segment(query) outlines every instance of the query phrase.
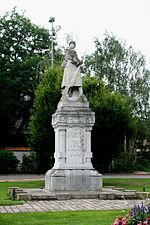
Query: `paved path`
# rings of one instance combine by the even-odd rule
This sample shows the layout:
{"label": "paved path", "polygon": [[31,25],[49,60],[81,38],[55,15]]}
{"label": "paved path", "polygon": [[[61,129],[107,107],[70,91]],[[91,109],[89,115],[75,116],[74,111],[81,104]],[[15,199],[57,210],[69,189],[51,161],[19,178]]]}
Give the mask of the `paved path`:
{"label": "paved path", "polygon": [[45,175],[41,174],[43,175],[31,174],[15,174],[1,175],[0,173],[0,182],[11,181],[16,181],[31,180],[43,180],[45,179]]}
{"label": "paved path", "polygon": [[[0,175],[0,182],[10,181],[14,181],[31,180],[43,180],[45,179],[45,175],[43,174],[38,175],[36,174],[12,174],[8,175]],[[150,178],[150,174],[105,174],[104,173],[103,178]]]}
{"label": "paved path", "polygon": [[[45,175],[43,174],[39,175],[35,174],[19,174],[1,175],[0,173],[0,182],[10,181],[14,181],[31,180],[43,180],[45,179]],[[104,174],[103,177],[106,178],[150,178],[150,174],[142,173],[144,174]]]}
{"label": "paved path", "polygon": [[135,200],[137,201],[129,200],[109,200],[89,199],[73,199],[71,200],[66,200],[56,201],[58,200],[52,201],[29,201],[22,205],[6,206],[0,206],[0,213],[13,213],[32,212],[39,212],[58,211],[66,211],[85,210],[112,210],[127,209],[132,208],[135,204],[141,204],[141,200]]}
{"label": "paved path", "polygon": [[[52,201],[29,201],[22,205],[4,206],[0,206],[0,213],[11,213],[32,212],[39,212],[58,211],[63,211],[84,210],[108,210],[115,209],[113,210],[123,209],[127,209],[131,208],[136,204],[141,204],[141,200],[110,200],[90,199],[73,199],[71,200],[66,200],[56,201],[58,200]],[[26,175],[19,174],[15,175],[0,175],[0,182],[12,181],[31,180],[44,180],[44,175]],[[135,177],[146,178],[144,177],[150,178],[150,175],[111,175],[107,174],[109,175],[105,175],[102,177],[130,177],[137,178]]]}

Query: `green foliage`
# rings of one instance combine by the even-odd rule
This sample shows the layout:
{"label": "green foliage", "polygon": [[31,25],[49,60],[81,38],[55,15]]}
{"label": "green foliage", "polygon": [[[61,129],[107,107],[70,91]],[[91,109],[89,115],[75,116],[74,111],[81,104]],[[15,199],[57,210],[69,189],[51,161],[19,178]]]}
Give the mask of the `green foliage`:
{"label": "green foliage", "polygon": [[128,151],[124,151],[124,150],[119,152],[113,161],[112,166],[112,172],[118,172],[116,173],[127,172],[133,172],[137,169],[136,166],[136,153],[131,149],[126,150]]}
{"label": "green foliage", "polygon": [[15,173],[18,165],[19,161],[14,155],[12,152],[4,150],[0,150],[0,174],[2,174]]}
{"label": "green foliage", "polygon": [[146,70],[146,64],[144,56],[139,52],[135,52],[133,48],[126,45],[126,43],[121,40],[116,38],[114,35],[106,33],[103,41],[101,42],[96,38],[95,45],[95,52],[90,55],[86,57],[84,66],[86,71],[89,75],[93,74],[100,78],[110,90],[124,94],[131,97],[131,101],[130,103],[132,106],[132,110],[136,116],[143,117],[147,117],[147,113],[150,111],[149,104],[149,100],[150,82],[149,84],[150,71]]}
{"label": "green foliage", "polygon": [[[112,93],[105,88],[101,80],[97,78],[84,77],[84,81],[83,84],[85,93],[88,98],[90,105],[96,116],[96,120],[94,128],[92,132],[92,143],[93,159],[94,167],[100,171],[108,171],[112,160],[117,154],[124,144],[125,135],[130,139],[134,133],[136,123],[132,116],[131,111],[128,105],[128,99],[123,96],[119,94]],[[30,144],[32,149],[36,152],[37,158],[38,168],[38,172],[45,172],[53,166],[54,161],[53,157],[54,153],[54,131],[51,125],[51,118],[56,109],[61,96],[60,91],[60,86],[62,74],[62,68],[58,67],[55,67],[54,70],[50,69],[50,68],[46,70],[40,83],[36,91],[35,96],[34,108],[32,111],[32,115],[30,125]]]}
{"label": "green foliage", "polygon": [[33,151],[30,155],[24,155],[23,158],[21,165],[20,171],[23,173],[36,173],[37,171],[37,162],[36,155]]}
{"label": "green foliage", "polygon": [[112,160],[119,152],[124,146],[124,139],[126,135],[129,141],[134,134],[136,126],[136,121],[133,119],[131,111],[129,107],[128,100],[126,97],[120,94],[110,92],[109,90],[105,88],[101,80],[97,78],[93,77],[85,77],[84,80],[84,91],[90,103],[90,106],[95,113],[95,119],[96,117],[95,125],[92,132],[92,140],[93,162],[95,168],[101,172],[105,171],[109,171]]}
{"label": "green foliage", "polygon": [[139,152],[137,152],[136,159],[136,170],[138,171],[142,171],[149,172],[150,170],[150,159],[149,148],[148,151],[142,151],[142,150]]}
{"label": "green foliage", "polygon": [[[22,146],[26,145],[26,140],[23,133],[25,128],[27,127],[30,114],[30,109],[32,106],[35,86],[39,83],[39,78],[40,74],[38,69],[40,62],[44,60],[44,57],[48,55],[51,47],[50,36],[49,31],[34,24],[30,20],[23,15],[25,14],[20,15],[15,8],[9,13],[6,13],[4,16],[0,17],[0,103],[1,101],[0,120],[1,127],[0,134],[1,137],[0,142],[0,146],[15,146],[20,145]],[[56,59],[60,57],[61,52],[56,51]]]}
{"label": "green foliage", "polygon": [[148,118],[143,120],[139,119],[137,121],[137,126],[136,135],[133,143],[136,154],[136,170],[141,171],[150,171],[150,158],[149,154],[150,148],[150,119]]}
{"label": "green foliage", "polygon": [[34,107],[33,107],[31,119],[29,127],[30,135],[29,140],[32,150],[36,152],[37,158],[38,168],[38,172],[45,172],[53,166],[54,160],[53,156],[54,154],[54,144],[55,138],[54,131],[52,127],[51,122],[52,114],[55,112],[56,108],[61,96],[60,87],[63,72],[61,67],[57,66],[54,69],[48,68],[43,75],[43,78],[37,88],[35,95]]}
{"label": "green foliage", "polygon": [[[101,80],[97,78],[84,77],[84,81],[83,84],[85,93],[88,98],[90,105],[96,116],[96,122],[94,128],[92,132],[92,141],[93,161],[95,168],[102,172],[103,171],[108,171],[113,158],[116,156],[120,149],[124,144],[124,139],[125,135],[130,139],[134,132],[136,123],[132,116],[131,111],[128,104],[128,99],[123,96],[119,94],[112,93],[105,88]],[[37,89],[35,94],[35,98],[34,107],[32,111],[32,115],[30,125],[30,145],[32,149],[36,152],[37,158],[38,168],[38,172],[45,172],[53,166],[54,161],[53,157],[54,153],[54,131],[51,125],[51,118],[56,109],[61,96],[60,91],[60,86],[62,74],[62,68],[56,66],[53,70],[49,68],[45,72],[41,81]]]}
{"label": "green foliage", "polygon": [[[105,37],[101,43],[97,38],[95,41],[95,52],[87,56],[85,60],[85,70],[88,75],[94,74],[95,76],[100,78],[104,83],[106,87],[110,89],[114,93],[120,93],[126,96],[127,100],[127,110],[130,107],[132,113],[135,118],[137,118],[138,122],[135,139],[133,142],[134,151],[136,151],[136,148],[144,150],[144,148],[149,149],[149,144],[143,146],[143,142],[147,141],[149,143],[149,135],[150,131],[149,126],[150,104],[149,105],[150,79],[150,71],[146,67],[146,62],[144,56],[139,52],[135,52],[133,48],[127,46],[125,42],[120,39],[116,38],[113,34],[105,33]],[[121,157],[119,154],[117,158],[122,165],[126,167],[123,162],[124,154],[122,150],[121,151]],[[143,169],[149,168],[143,164]],[[110,102],[110,107],[114,103]],[[117,110],[115,114],[117,117]],[[112,135],[109,132],[108,135]],[[115,116],[112,114],[113,118]],[[123,145],[122,147],[120,149],[123,149]],[[129,139],[126,141],[129,142]],[[144,160],[144,154],[143,157]]]}
{"label": "green foliage", "polygon": [[135,145],[136,148],[141,150],[141,152],[149,151],[147,150],[150,149],[150,118],[144,120],[138,119],[137,128],[136,136]]}

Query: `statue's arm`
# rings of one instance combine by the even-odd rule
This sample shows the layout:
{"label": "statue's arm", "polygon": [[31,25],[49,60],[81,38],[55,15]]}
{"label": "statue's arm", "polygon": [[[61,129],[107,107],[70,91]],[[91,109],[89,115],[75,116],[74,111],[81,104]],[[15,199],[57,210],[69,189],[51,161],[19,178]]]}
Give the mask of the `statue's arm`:
{"label": "statue's arm", "polygon": [[77,66],[82,65],[83,61],[81,59],[80,61],[76,53],[77,52],[75,52],[72,60],[75,65]]}

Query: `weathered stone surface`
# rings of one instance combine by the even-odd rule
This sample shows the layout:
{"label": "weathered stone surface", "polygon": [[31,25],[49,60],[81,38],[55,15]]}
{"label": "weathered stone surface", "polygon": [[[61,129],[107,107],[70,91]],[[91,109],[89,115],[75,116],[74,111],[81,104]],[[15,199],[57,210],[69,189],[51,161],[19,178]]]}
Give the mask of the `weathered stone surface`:
{"label": "weathered stone surface", "polygon": [[100,191],[90,191],[84,190],[70,191],[52,191],[47,189],[33,188],[26,188],[21,190],[23,190],[23,193],[16,193],[17,199],[23,200],[50,200],[48,201],[56,200],[60,200],[79,199],[94,199],[107,200],[111,200],[115,201],[117,199],[122,202],[125,200],[134,199],[146,199],[149,197],[149,193],[147,192],[127,192],[119,190],[115,190],[110,188],[103,188],[102,192]]}
{"label": "weathered stone surface", "polygon": [[124,191],[126,189],[124,188],[117,188],[115,187],[112,189],[120,191]]}
{"label": "weathered stone surface", "polygon": [[16,198],[18,193],[23,193],[23,189],[22,189],[18,187],[9,187],[8,192],[8,194],[10,198],[15,200],[15,198]]}
{"label": "weathered stone surface", "polygon": [[59,169],[51,169],[46,173],[45,188],[52,191],[101,191],[102,185],[102,178],[100,174],[96,171],[94,169],[92,170],[82,169],[84,170],[72,169],[61,170]]}
{"label": "weathered stone surface", "polygon": [[81,97],[75,99],[72,97],[68,100],[66,100],[66,96],[61,99],[60,103],[58,104],[58,108],[52,118],[52,124],[54,128],[55,132],[55,153],[54,155],[55,159],[55,163],[53,168],[46,173],[45,178],[45,188],[52,191],[78,191],[82,190],[89,191],[102,191],[102,175],[97,172],[93,167],[91,161],[92,156],[91,147],[91,131],[95,121],[95,117],[94,113],[90,111],[89,105],[85,97]]}
{"label": "weathered stone surface", "polygon": [[46,173],[45,178],[45,189],[52,191],[102,191],[102,175],[97,172],[93,167],[91,161],[92,156],[91,147],[91,130],[94,125],[95,121],[95,114],[90,110],[89,103],[86,97],[83,93],[82,87],[80,66],[82,63],[78,58],[76,53],[74,49],[75,47],[75,43],[71,42],[68,49],[66,50],[64,63],[64,75],[62,85],[62,96],[58,104],[57,109],[55,113],[52,117],[52,125],[55,131],[55,163],[53,168]]}
{"label": "weathered stone surface", "polygon": [[17,200],[26,200],[24,201],[31,200],[32,199],[30,194],[24,193],[18,193],[17,196]]}
{"label": "weathered stone surface", "polygon": [[99,198],[102,200],[114,200],[115,197],[113,193],[106,193],[108,192],[104,193],[106,192],[102,192],[99,194]]}
{"label": "weathered stone surface", "polygon": [[136,195],[138,199],[145,199],[150,197],[150,193],[148,192],[136,192]]}
{"label": "weathered stone surface", "polygon": [[9,187],[8,190],[8,194],[10,195],[12,191],[12,190],[16,189],[14,190],[19,189],[21,188],[18,187]]}
{"label": "weathered stone surface", "polygon": [[78,191],[82,190],[89,191],[102,191],[102,175],[97,172],[93,167],[91,161],[92,156],[91,147],[91,131],[93,126],[95,122],[95,117],[94,112],[91,112],[88,102],[85,96],[81,96],[68,98],[66,96],[63,96],[58,105],[56,112],[52,118],[52,125],[55,131],[55,153],[54,155],[55,159],[55,163],[53,168],[46,173],[45,178],[45,188],[52,191]]}

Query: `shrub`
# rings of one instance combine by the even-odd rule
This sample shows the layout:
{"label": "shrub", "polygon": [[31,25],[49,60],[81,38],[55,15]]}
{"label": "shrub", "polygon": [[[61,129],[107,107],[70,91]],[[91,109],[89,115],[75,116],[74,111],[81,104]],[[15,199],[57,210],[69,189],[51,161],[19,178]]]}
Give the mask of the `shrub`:
{"label": "shrub", "polygon": [[23,158],[20,170],[22,171],[20,172],[27,173],[36,173],[37,171],[37,158],[35,152],[33,152],[29,155],[24,155]]}
{"label": "shrub", "polygon": [[0,150],[0,174],[5,174],[12,173],[16,172],[16,171],[19,161],[16,157],[17,156],[14,156],[13,152],[12,152],[5,150]]}
{"label": "shrub", "polygon": [[119,153],[115,158],[113,162],[113,172],[132,172],[136,170],[135,154],[135,152],[129,149],[130,150],[124,151],[119,152]]}
{"label": "shrub", "polygon": [[150,170],[150,158],[149,151],[147,152],[138,152],[137,155],[137,171],[142,171],[149,172]]}

